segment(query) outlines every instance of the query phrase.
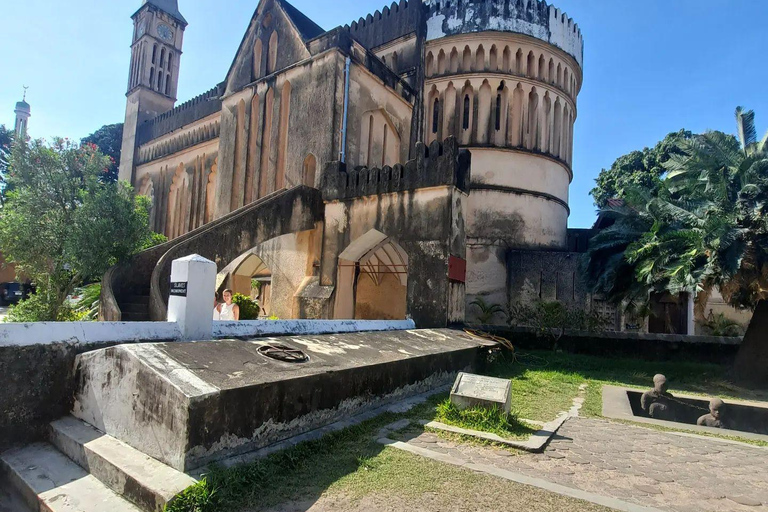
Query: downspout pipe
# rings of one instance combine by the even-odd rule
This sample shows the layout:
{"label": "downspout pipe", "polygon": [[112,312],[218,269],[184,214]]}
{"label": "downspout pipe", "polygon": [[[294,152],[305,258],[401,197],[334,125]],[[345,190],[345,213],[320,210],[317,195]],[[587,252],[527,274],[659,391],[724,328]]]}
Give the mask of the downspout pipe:
{"label": "downspout pipe", "polygon": [[345,79],[344,102],[344,107],[342,125],[342,142],[340,158],[341,163],[345,163],[346,159],[347,132],[348,128],[349,95],[350,83],[350,70],[351,58],[347,55],[345,65]]}

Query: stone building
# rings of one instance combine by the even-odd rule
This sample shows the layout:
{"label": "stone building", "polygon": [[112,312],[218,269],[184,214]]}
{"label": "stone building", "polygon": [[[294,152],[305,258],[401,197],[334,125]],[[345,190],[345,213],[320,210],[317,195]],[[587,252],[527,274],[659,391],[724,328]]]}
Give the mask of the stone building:
{"label": "stone building", "polygon": [[[550,292],[576,300],[574,267],[565,265],[562,276],[545,268],[536,256],[523,273],[519,264],[537,252],[553,253],[557,262],[569,259],[568,192],[572,176],[573,129],[582,79],[583,40],[577,25],[561,11],[540,0],[403,0],[349,24],[325,31],[284,0],[261,0],[225,78],[211,89],[186,103],[175,104],[186,22],[175,0],[145,0],[135,15],[120,177],[152,200],[151,227],[174,240],[185,240],[225,222],[242,209],[268,201],[281,190],[302,186],[322,190],[322,206],[312,227],[263,240],[233,258],[217,253],[221,284],[259,297],[266,313],[281,317],[382,318],[421,317],[427,325],[464,320],[465,305],[477,296],[502,304],[525,288],[545,299]],[[130,317],[128,303],[115,292],[116,316]],[[145,284],[131,291],[144,294],[161,284]],[[431,300],[439,314],[426,314]]]}

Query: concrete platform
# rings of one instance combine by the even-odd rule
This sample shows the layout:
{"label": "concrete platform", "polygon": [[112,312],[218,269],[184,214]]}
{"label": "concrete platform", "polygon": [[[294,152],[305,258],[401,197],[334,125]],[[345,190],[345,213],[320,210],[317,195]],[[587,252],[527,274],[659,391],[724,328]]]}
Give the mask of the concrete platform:
{"label": "concrete platform", "polygon": [[26,506],[32,511],[61,512],[142,512],[139,508],[119,496],[48,443],[36,443],[26,447],[5,452],[0,459],[0,476],[21,493]]}
{"label": "concrete platform", "polygon": [[[343,417],[449,383],[459,371],[477,370],[488,342],[452,330],[416,330],[408,331],[289,337],[248,341],[219,341],[188,343],[167,343],[119,346],[77,356],[78,385],[73,415],[146,454],[180,471],[188,471],[213,461],[255,450],[333,422]],[[303,363],[289,363],[270,359],[258,352],[259,346],[276,343],[302,350],[310,359]]]}

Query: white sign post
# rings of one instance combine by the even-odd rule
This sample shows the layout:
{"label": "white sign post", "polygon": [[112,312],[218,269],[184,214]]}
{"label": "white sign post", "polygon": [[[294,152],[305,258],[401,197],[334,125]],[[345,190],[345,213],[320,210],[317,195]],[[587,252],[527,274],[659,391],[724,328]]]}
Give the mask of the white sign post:
{"label": "white sign post", "polygon": [[172,261],[170,296],[168,304],[168,322],[178,322],[183,340],[212,340],[213,304],[217,268],[215,263],[195,254]]}

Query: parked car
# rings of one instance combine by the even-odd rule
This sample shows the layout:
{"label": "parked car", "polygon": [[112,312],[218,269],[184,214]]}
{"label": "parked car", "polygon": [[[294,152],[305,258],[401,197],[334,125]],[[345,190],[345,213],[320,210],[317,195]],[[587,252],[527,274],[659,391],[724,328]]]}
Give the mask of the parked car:
{"label": "parked car", "polygon": [[17,303],[24,298],[25,293],[24,287],[21,283],[15,282],[0,283],[0,305],[8,305]]}

